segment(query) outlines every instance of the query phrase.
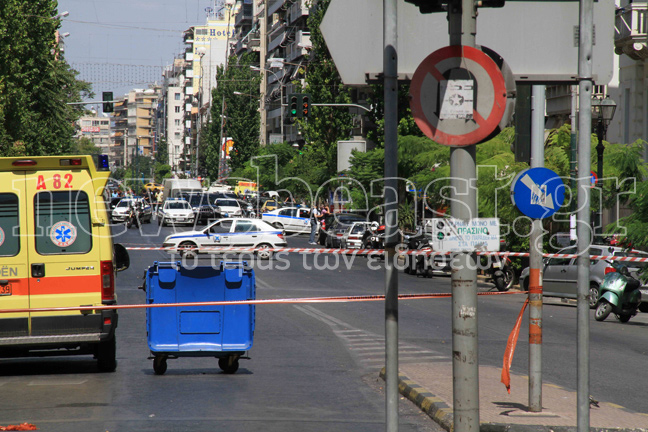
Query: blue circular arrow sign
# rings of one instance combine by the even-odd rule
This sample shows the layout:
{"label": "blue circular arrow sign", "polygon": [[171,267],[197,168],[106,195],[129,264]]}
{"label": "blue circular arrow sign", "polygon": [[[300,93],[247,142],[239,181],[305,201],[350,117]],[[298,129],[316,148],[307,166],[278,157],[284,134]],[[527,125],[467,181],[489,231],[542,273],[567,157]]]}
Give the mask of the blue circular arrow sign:
{"label": "blue circular arrow sign", "polygon": [[565,189],[565,185],[559,176],[552,170],[542,167],[537,167],[520,172],[514,181],[511,188],[511,197],[513,202],[520,211],[530,218],[539,219],[550,217],[561,207],[564,201]]}

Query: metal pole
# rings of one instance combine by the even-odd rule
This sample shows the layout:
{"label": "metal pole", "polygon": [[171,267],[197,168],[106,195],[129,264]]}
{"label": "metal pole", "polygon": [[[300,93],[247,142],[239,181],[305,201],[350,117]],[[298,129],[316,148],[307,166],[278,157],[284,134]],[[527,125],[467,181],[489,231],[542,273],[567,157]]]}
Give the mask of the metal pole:
{"label": "metal pole", "polygon": [[223,153],[223,140],[225,124],[225,94],[223,94],[222,99],[222,105],[220,121],[220,138],[218,143],[219,159],[219,166],[218,181],[222,180],[224,173],[224,169],[226,161],[226,154]]}
{"label": "metal pole", "polygon": [[267,15],[268,4],[263,5],[263,12],[258,16],[261,21],[260,30],[260,48],[259,52],[260,56],[260,63],[259,67],[262,71],[262,79],[260,85],[260,145],[265,147],[266,141],[266,132],[267,114],[265,101],[267,90],[267,76],[265,70],[267,51]]}
{"label": "metal pole", "polygon": [[[451,273],[452,297],[452,342],[453,364],[453,400],[454,432],[472,432],[479,431],[479,377],[477,303],[477,290],[476,253],[457,253],[454,259],[456,266]],[[471,182],[476,178],[476,145],[451,148],[450,161],[452,194],[451,213],[453,217],[467,221],[477,216],[477,201],[476,190]],[[475,2],[471,0],[453,0],[448,6],[450,45],[475,46],[476,20]]]}
{"label": "metal pole", "polygon": [[602,218],[602,200],[603,164],[604,150],[605,148],[603,142],[605,138],[605,127],[603,119],[599,118],[597,121],[597,129],[596,127],[598,143],[596,147],[597,155],[597,176],[598,178],[596,187],[600,185],[601,189],[599,204],[596,214],[597,216],[595,232],[599,239],[603,232],[602,227],[603,223]]}
{"label": "metal pole", "polygon": [[589,285],[590,270],[589,249],[591,238],[590,213],[590,199],[591,139],[591,98],[593,82],[592,77],[593,13],[593,0],[580,0],[579,9],[579,61],[578,65],[579,85],[579,108],[578,171],[578,220],[577,227],[578,245],[577,249],[579,256],[577,260],[578,283],[577,296],[577,432],[589,432],[590,423],[589,400]]}
{"label": "metal pole", "polygon": [[398,116],[397,112],[398,92],[397,73],[398,69],[397,52],[397,0],[383,0],[383,41],[384,45],[383,58],[384,91],[385,107],[385,124],[384,128],[385,142],[385,160],[384,164],[385,178],[385,217],[386,233],[385,250],[386,254],[385,265],[385,339],[386,385],[385,395],[386,403],[386,431],[391,432],[398,432],[398,405],[399,399],[398,376],[398,275],[395,266],[395,248],[398,242],[397,234],[398,210],[397,179],[398,175],[397,162],[398,157],[397,150],[397,132]]}
{"label": "metal pole", "polygon": [[[530,239],[529,302],[529,370],[528,408],[530,412],[542,412],[542,407],[542,284],[542,262],[543,244],[542,223],[541,219],[534,219]],[[545,85],[532,85],[532,116],[531,139],[531,168],[544,167],[544,129],[545,107]]]}
{"label": "metal pole", "polygon": [[576,238],[576,208],[577,172],[576,164],[577,152],[577,140],[578,122],[576,117],[577,109],[578,86],[571,86],[571,102],[572,102],[570,118],[571,122],[570,147],[570,187],[572,192],[570,204],[570,240]]}
{"label": "metal pole", "polygon": [[281,122],[280,129],[282,138],[281,141],[285,143],[284,130],[284,106],[283,108],[284,100],[284,87],[283,82],[280,82],[280,96],[281,100],[280,105],[280,118]]}

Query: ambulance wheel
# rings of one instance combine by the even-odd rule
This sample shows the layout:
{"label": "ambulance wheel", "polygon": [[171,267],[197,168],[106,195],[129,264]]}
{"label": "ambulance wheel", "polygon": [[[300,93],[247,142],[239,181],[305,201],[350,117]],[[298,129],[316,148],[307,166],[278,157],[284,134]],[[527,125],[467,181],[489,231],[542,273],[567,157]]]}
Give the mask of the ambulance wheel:
{"label": "ambulance wheel", "polygon": [[162,375],[166,372],[167,368],[167,361],[166,356],[160,355],[156,355],[154,359],[153,366],[154,371],[156,375]]}
{"label": "ambulance wheel", "polygon": [[97,351],[97,355],[98,367],[101,372],[114,372],[117,366],[116,355],[116,340],[114,336],[112,338],[106,341],[100,342]]}
{"label": "ambulance wheel", "polygon": [[239,364],[238,359],[237,359],[233,357],[229,357],[227,358],[219,358],[218,362],[219,366],[223,371],[223,372],[227,374],[231,374],[235,373],[238,369],[239,368]]}

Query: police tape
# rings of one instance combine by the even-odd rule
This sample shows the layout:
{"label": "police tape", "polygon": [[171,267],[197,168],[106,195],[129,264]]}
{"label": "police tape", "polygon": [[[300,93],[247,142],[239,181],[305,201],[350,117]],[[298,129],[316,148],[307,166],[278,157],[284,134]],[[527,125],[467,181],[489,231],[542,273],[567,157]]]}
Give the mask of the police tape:
{"label": "police tape", "polygon": [[[181,254],[187,252],[223,252],[246,253],[254,253],[260,251],[280,253],[321,254],[371,256],[385,256],[385,249],[363,249],[319,248],[255,247],[227,247],[221,246],[199,247],[142,247],[126,246],[126,250],[139,251],[164,251]],[[432,256],[448,256],[459,252],[451,252],[435,251],[428,249],[400,249],[396,251],[397,255]],[[620,256],[592,255],[587,258],[590,260],[603,260],[627,262],[648,262],[648,255],[644,258],[633,256]],[[525,257],[531,256],[528,252],[488,251],[475,251],[474,253],[479,256],[500,256],[504,258]],[[564,258],[568,259],[577,258],[581,255],[575,254],[559,254],[545,253],[541,255],[545,258]]]}
{"label": "police tape", "polygon": [[[323,303],[334,303],[380,301],[385,300],[385,295],[368,295],[366,296],[344,296],[322,297],[296,298],[248,300],[224,301],[190,302],[166,303],[139,304],[117,305],[89,306],[61,307],[28,308],[20,309],[0,309],[0,314],[9,313],[30,313],[53,312],[75,311],[88,312],[104,310],[113,310],[144,309],[170,307],[226,306],[247,305],[280,304]],[[419,294],[402,294],[398,296],[398,300],[412,300],[438,298],[447,298],[452,297],[452,293],[421,293]],[[510,291],[508,292],[478,292],[477,296],[508,295],[515,295],[529,293],[526,291]]]}

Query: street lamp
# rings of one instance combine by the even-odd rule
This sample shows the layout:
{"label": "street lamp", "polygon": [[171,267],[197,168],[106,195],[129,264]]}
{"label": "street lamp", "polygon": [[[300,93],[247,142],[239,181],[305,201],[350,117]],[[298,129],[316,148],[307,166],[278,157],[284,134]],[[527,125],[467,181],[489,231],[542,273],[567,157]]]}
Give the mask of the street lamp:
{"label": "street lamp", "polygon": [[200,58],[199,62],[200,70],[199,84],[198,99],[198,110],[196,134],[196,140],[195,163],[195,176],[198,177],[199,163],[199,155],[200,135],[200,131],[202,126],[202,122],[203,86],[203,58],[206,53],[206,48],[200,45],[196,50]]}
{"label": "street lamp", "polygon": [[[276,80],[279,84],[280,88],[280,117],[281,115],[280,122],[281,120],[280,126],[281,140],[284,141],[284,108],[283,110],[284,102],[283,89],[284,85],[281,81],[277,74],[272,71],[268,69],[262,69],[256,66],[249,66],[252,70],[261,72],[266,73],[264,72],[269,72],[275,76]],[[267,131],[263,130],[263,139],[265,142],[265,135]],[[262,101],[263,108],[265,111],[265,101]]]}
{"label": "street lamp", "polygon": [[[607,96],[605,98],[597,97],[592,100],[592,121],[596,121],[596,130],[598,142],[596,147],[597,155],[597,173],[598,181],[603,181],[603,157],[605,148],[603,143],[606,137],[607,128],[613,117],[616,109],[616,103]],[[597,235],[600,236],[602,232],[602,210],[601,212],[602,203],[600,203],[597,213],[597,218],[595,230]]]}

